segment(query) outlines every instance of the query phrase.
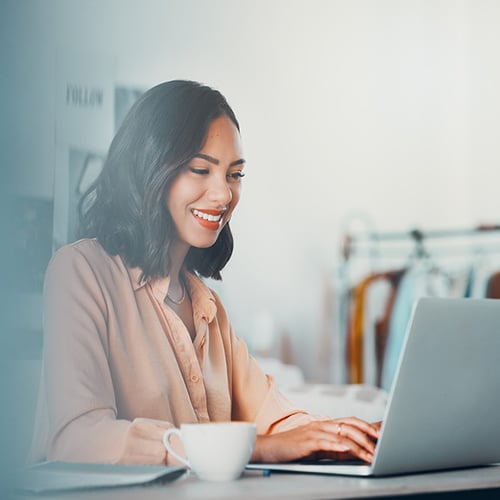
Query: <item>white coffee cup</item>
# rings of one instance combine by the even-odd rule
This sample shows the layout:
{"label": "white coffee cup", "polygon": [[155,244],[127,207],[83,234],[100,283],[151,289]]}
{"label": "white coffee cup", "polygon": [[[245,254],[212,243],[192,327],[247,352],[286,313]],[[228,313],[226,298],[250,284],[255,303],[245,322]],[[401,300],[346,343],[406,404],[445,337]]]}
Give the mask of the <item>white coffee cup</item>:
{"label": "white coffee cup", "polygon": [[[170,428],[164,433],[163,440],[166,449],[171,455],[194,471],[200,479],[211,481],[230,481],[239,477],[250,459],[255,444],[256,434],[256,424],[247,422],[212,422],[210,423],[199,423],[181,424],[180,428]],[[182,442],[188,458],[179,455],[171,446],[170,437],[174,434],[178,436]]]}

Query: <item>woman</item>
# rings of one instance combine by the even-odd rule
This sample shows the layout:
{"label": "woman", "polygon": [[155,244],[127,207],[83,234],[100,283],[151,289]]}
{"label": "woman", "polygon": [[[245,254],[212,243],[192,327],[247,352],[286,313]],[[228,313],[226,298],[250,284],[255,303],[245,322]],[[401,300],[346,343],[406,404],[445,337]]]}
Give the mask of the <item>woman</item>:
{"label": "woman", "polygon": [[231,256],[233,245],[229,221],[238,202],[245,165],[237,119],[224,97],[217,91],[192,81],[172,81],[156,86],[144,94],[132,108],[112,142],[102,173],[81,200],[82,239],[57,251],[47,270],[45,289],[45,318],[44,369],[32,459],[156,464],[176,462],[165,451],[161,437],[167,428],[186,422],[243,420],[256,422],[258,434],[253,461],[285,461],[322,453],[344,458],[355,456],[371,462],[379,427],[354,418],[332,420],[315,418],[294,407],[277,392],[272,379],[263,373],[248,352],[244,342],[234,335],[218,296],[204,285],[199,276],[221,279],[220,272]]}

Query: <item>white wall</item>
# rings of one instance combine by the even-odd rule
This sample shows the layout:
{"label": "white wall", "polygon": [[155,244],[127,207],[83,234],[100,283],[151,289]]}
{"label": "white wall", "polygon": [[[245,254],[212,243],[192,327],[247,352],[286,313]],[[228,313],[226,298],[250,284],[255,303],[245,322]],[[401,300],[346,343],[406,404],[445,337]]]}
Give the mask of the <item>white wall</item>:
{"label": "white wall", "polygon": [[337,261],[339,229],[352,214],[364,214],[378,230],[405,230],[417,225],[426,228],[469,227],[479,222],[498,222],[500,107],[500,3],[494,0],[217,0],[22,0],[4,2],[0,34],[3,92],[8,120],[3,128],[3,163],[17,166],[22,192],[50,198],[53,192],[54,148],[54,89],[55,55],[58,50],[108,54],[115,58],[116,82],[144,86],[174,78],[192,78],[219,88],[232,104],[240,120],[248,164],[242,202],[232,224],[236,242],[235,254],[227,269],[221,291],[237,332],[255,346],[259,331],[288,331],[293,340],[293,353],[310,378],[316,378],[324,278],[333,275]]}

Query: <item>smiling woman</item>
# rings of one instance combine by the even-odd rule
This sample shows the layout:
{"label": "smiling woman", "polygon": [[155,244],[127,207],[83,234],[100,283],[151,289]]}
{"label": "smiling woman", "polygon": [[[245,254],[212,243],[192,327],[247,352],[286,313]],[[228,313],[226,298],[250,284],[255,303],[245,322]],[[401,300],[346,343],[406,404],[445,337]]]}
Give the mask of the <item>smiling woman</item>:
{"label": "smiling woman", "polygon": [[205,248],[213,245],[239,202],[243,164],[241,140],[238,129],[228,117],[220,116],[211,123],[208,129],[206,140],[200,152],[196,154],[174,181],[166,195],[168,208],[177,230],[177,244],[183,244],[187,251],[190,247]]}
{"label": "smiling woman", "polygon": [[226,99],[217,91],[192,81],[172,81],[155,86],[143,95],[131,109],[112,142],[101,173],[81,200],[81,239],[56,251],[46,273],[44,297],[44,364],[31,459],[134,463],[175,463],[175,458],[165,451],[162,438],[166,429],[186,423],[235,420],[255,422],[258,434],[252,459],[269,462],[296,459],[319,453],[342,458],[358,457],[371,462],[380,425],[352,418],[334,420],[312,416],[294,406],[277,391],[272,377],[266,376],[249,354],[245,343],[234,334],[219,297],[202,282],[202,276],[218,279],[234,248],[228,220],[239,202],[244,162],[238,122]]}
{"label": "smiling woman", "polygon": [[[165,202],[174,181],[195,166],[195,158],[207,144],[207,135],[213,121],[220,118],[231,132],[230,139],[234,142],[232,154],[241,153],[238,122],[234,113],[223,96],[217,91],[193,82],[174,81],[161,84],[149,90],[137,101],[125,118],[112,143],[101,175],[85,194],[81,202],[81,237],[96,237],[111,255],[121,254],[129,265],[141,267],[145,280],[169,275],[171,262],[171,246],[175,241],[173,237],[177,230]],[[188,269],[199,272],[203,276],[220,279],[220,271],[231,257],[233,242],[229,224],[221,226],[221,233],[215,245],[200,252],[194,247],[187,259]],[[219,152],[224,140],[214,138],[210,142],[217,142]],[[208,173],[207,165],[211,162],[203,161],[202,171]],[[231,160],[242,160],[240,156]],[[217,128],[216,135],[222,131]]]}

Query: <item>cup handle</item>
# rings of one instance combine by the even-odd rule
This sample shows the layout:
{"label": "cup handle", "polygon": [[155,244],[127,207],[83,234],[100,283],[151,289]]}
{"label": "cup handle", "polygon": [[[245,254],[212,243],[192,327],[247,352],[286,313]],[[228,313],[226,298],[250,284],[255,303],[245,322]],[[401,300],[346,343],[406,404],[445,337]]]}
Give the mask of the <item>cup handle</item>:
{"label": "cup handle", "polygon": [[166,430],[163,436],[163,443],[168,453],[175,457],[178,461],[190,468],[190,464],[186,458],[179,455],[172,447],[170,443],[170,436],[173,434],[177,435],[182,442],[182,438],[180,430],[177,428],[173,427]]}

